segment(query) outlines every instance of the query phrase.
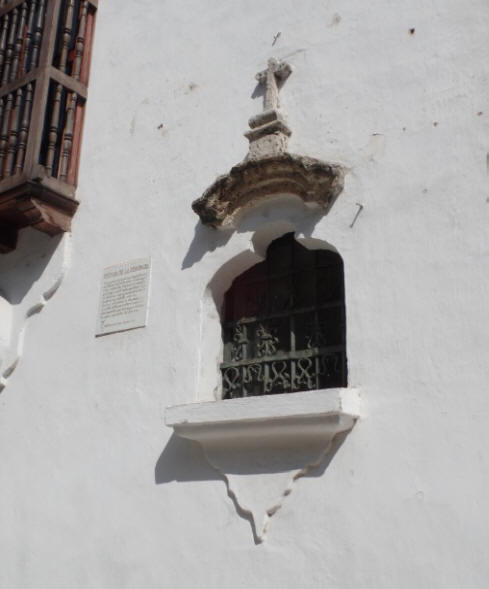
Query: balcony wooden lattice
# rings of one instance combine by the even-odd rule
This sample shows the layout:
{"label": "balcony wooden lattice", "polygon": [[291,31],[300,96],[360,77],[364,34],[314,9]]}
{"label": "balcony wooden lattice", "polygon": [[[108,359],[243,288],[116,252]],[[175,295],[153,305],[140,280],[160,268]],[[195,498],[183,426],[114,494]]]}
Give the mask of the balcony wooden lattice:
{"label": "balcony wooden lattice", "polygon": [[15,248],[18,229],[29,226],[52,235],[69,230],[72,218],[78,205],[75,195],[77,173],[88,81],[91,49],[98,0],[0,0],[0,252],[7,252]]}

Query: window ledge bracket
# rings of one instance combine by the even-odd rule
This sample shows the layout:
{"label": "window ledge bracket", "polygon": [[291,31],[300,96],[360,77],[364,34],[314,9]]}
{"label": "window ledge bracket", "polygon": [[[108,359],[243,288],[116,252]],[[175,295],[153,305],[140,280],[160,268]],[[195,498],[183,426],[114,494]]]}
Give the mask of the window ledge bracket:
{"label": "window ledge bracket", "polygon": [[295,483],[300,477],[307,476],[310,470],[321,465],[328,455],[332,455],[339,444],[332,443],[336,435],[350,432],[361,413],[361,398],[357,389],[336,388],[304,392],[241,398],[211,402],[205,402],[167,407],[165,415],[166,425],[173,428],[178,436],[198,442],[202,448],[206,460],[225,481],[228,495],[232,500],[238,514],[250,523],[255,544],[265,541],[271,519],[295,487]]}

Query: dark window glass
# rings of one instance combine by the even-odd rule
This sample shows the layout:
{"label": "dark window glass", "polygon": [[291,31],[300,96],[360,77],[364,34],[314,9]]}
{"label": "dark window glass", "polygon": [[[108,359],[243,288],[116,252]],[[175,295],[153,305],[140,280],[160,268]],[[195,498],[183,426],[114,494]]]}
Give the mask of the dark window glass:
{"label": "dark window glass", "polygon": [[221,367],[224,398],[231,398],[347,386],[343,263],[338,253],[324,250],[308,250],[295,241],[293,234],[289,233],[271,243],[267,251],[266,260],[254,266],[234,280],[224,299],[223,324],[224,359]]}

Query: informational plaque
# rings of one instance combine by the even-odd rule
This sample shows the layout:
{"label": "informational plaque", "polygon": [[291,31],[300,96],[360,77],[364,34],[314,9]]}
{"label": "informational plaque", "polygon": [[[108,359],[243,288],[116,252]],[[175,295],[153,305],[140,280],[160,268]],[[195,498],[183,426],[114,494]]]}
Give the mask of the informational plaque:
{"label": "informational plaque", "polygon": [[123,331],[145,326],[147,321],[151,258],[141,258],[104,268],[97,321],[96,335],[99,336],[115,332]]}

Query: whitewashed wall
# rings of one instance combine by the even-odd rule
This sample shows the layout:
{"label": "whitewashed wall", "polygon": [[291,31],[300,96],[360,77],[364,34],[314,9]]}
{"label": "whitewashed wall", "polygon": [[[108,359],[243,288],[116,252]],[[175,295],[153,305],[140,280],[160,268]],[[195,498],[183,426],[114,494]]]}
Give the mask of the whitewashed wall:
{"label": "whitewashed wall", "polygon": [[[175,2],[100,0],[78,193],[81,204],[72,232],[53,249],[27,231],[20,242],[24,253],[40,252],[32,287],[47,290],[38,280],[59,277],[58,269],[68,262],[62,283],[43,310],[27,320],[22,356],[0,396],[0,587],[7,589],[86,588],[112,589],[219,587],[412,589],[486,588],[489,577],[489,475],[488,388],[489,188],[486,162],[489,149],[489,6],[485,0],[386,1],[190,0]],[[254,545],[248,521],[238,516],[223,483],[194,446],[177,441],[163,422],[164,407],[207,395],[199,381],[202,309],[206,284],[225,262],[250,247],[255,227],[284,218],[302,234],[331,242],[344,257],[347,297],[349,385],[359,387],[367,410],[326,468],[302,479],[273,520],[266,543]],[[217,176],[245,157],[247,118],[261,109],[261,98],[253,98],[255,76],[271,54],[288,60],[295,67],[280,96],[293,132],[289,150],[347,166],[346,186],[327,218],[304,214],[296,208],[263,209],[243,221],[242,229],[229,236],[201,226],[189,205]],[[145,329],[94,338],[102,267],[151,255],[153,267],[149,324]],[[14,271],[7,255],[0,260],[2,294],[23,292],[25,272]],[[70,240],[70,256],[56,254]],[[352,229],[358,202],[365,206]]]}

